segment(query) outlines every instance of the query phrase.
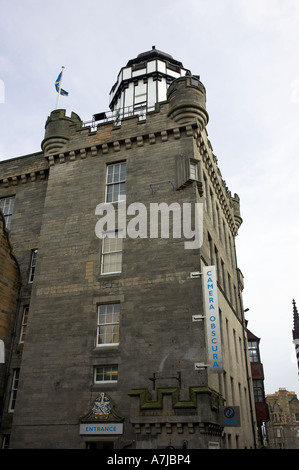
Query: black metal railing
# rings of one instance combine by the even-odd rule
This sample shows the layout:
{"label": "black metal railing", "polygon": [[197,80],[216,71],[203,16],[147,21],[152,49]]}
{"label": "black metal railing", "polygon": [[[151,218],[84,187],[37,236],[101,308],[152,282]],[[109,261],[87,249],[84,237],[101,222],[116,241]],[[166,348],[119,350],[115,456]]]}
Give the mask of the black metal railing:
{"label": "black metal railing", "polygon": [[149,106],[145,104],[136,105],[122,108],[112,111],[108,111],[95,114],[92,116],[92,120],[83,122],[83,126],[85,127],[89,126],[93,129],[97,128],[97,126],[103,123],[112,121],[114,124],[116,126],[121,124],[122,119],[134,116],[138,116],[139,120],[145,119],[148,112],[155,110],[155,105]]}

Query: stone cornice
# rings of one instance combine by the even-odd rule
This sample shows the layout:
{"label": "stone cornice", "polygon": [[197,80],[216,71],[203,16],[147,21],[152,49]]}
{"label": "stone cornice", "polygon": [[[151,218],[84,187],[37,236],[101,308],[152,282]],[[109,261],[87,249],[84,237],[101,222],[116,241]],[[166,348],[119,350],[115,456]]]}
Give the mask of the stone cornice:
{"label": "stone cornice", "polygon": [[43,169],[38,169],[30,171],[17,171],[5,177],[0,178],[0,187],[9,188],[7,187],[16,186],[19,184],[25,184],[28,182],[34,182],[38,180],[43,180],[47,179],[49,171],[47,167]]}
{"label": "stone cornice", "polygon": [[102,143],[99,134],[98,143],[94,132],[93,145],[87,145],[83,147],[79,147],[51,154],[45,154],[45,158],[48,160],[50,167],[57,163],[64,163],[68,161],[73,161],[79,159],[84,159],[89,156],[94,157],[118,152],[136,147],[142,147],[146,145],[154,145],[157,141],[166,142],[171,138],[178,140],[183,135],[190,137],[194,137],[195,130],[197,129],[197,124],[195,121],[194,123],[176,126],[150,133],[146,132],[136,135],[125,137],[121,137],[117,139],[106,140]]}

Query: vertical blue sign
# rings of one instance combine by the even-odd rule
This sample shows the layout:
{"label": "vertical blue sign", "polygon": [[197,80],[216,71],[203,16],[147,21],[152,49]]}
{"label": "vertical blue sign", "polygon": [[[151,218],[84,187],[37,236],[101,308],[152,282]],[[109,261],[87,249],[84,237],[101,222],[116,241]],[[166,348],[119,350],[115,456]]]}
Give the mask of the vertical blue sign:
{"label": "vertical blue sign", "polygon": [[217,278],[215,266],[208,266],[203,268],[204,295],[205,299],[206,320],[207,338],[208,361],[211,373],[219,373],[223,372],[223,362],[222,355],[221,338],[218,303]]}

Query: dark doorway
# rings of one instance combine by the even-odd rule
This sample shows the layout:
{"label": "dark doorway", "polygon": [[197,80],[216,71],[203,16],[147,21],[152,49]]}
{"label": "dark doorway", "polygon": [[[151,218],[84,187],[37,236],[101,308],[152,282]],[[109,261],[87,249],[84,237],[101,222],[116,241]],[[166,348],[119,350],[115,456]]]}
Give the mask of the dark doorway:
{"label": "dark doorway", "polygon": [[86,442],[86,449],[101,449],[105,450],[114,449],[114,441],[108,440],[100,440],[98,441],[92,441]]}

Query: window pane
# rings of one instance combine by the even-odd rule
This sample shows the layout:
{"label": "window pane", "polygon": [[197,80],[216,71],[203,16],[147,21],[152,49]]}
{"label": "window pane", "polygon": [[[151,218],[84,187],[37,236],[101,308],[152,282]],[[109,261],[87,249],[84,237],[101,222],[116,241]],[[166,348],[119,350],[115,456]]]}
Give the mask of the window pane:
{"label": "window pane", "polygon": [[126,191],[126,187],[125,183],[120,183],[119,188],[119,195],[118,200],[124,200],[124,198]]}
{"label": "window pane", "polygon": [[106,202],[112,202],[113,200],[113,186],[111,185],[109,186],[107,186],[106,198]]}
{"label": "window pane", "polygon": [[11,221],[12,216],[14,207],[15,200],[15,196],[10,196],[12,197],[2,198],[0,200],[0,209],[2,210],[5,220],[5,224],[7,229],[10,229]]}
{"label": "window pane", "polygon": [[103,261],[102,266],[102,272],[105,273],[121,272],[121,265],[122,257],[121,253],[112,253],[110,254],[104,254],[102,260]]}
{"label": "window pane", "polygon": [[250,362],[259,362],[258,345],[256,341],[249,341],[248,344],[249,354]]}
{"label": "window pane", "polygon": [[15,407],[16,400],[17,396],[18,385],[19,379],[19,375],[20,369],[15,369],[14,372],[12,385],[11,392],[9,407],[9,411],[14,411]]}
{"label": "window pane", "polygon": [[120,181],[120,165],[118,164],[117,163],[114,167],[114,173],[113,182],[115,182],[115,183]]}
{"label": "window pane", "polygon": [[95,382],[116,382],[118,377],[118,366],[116,365],[112,365],[108,366],[97,366],[95,370]]}
{"label": "window pane", "polygon": [[122,238],[114,237],[115,238],[107,237],[105,239],[105,252],[112,252],[121,251],[122,247]]}
{"label": "window pane", "polygon": [[27,305],[25,308],[24,306],[23,314],[22,323],[20,339],[20,343],[23,343],[25,339],[27,326],[28,320],[29,308]]}
{"label": "window pane", "polygon": [[192,162],[190,164],[190,178],[193,179],[197,180],[198,179],[197,168],[197,164]]}
{"label": "window pane", "polygon": [[102,274],[121,272],[122,258],[122,238],[120,237],[118,232],[113,232],[114,237],[108,235],[103,238],[102,247],[101,270]]}
{"label": "window pane", "polygon": [[29,277],[29,281],[30,283],[33,282],[34,278],[35,270],[36,265],[37,257],[38,250],[34,250],[32,253],[31,259],[30,272]]}
{"label": "window pane", "polygon": [[126,163],[126,162],[108,165],[107,169],[106,192],[106,202],[116,202],[120,200],[125,200],[125,190],[126,168]]}
{"label": "window pane", "polygon": [[110,266],[111,270],[115,272],[116,272],[120,271],[121,265],[121,254],[119,253],[113,253],[109,255],[110,259],[109,258]]}
{"label": "window pane", "polygon": [[114,167],[115,166],[112,165],[108,166],[107,173],[107,183],[112,183],[113,179]]}
{"label": "window pane", "polygon": [[105,325],[99,326],[98,345],[109,344],[118,344],[119,342],[119,325],[114,325],[110,324],[112,325]]}
{"label": "window pane", "polygon": [[97,345],[110,344],[119,344],[119,322],[120,308],[119,304],[108,304],[99,306],[98,311],[98,326]]}
{"label": "window pane", "polygon": [[124,163],[121,164],[120,173],[120,181],[125,181],[126,175],[126,164]]}

